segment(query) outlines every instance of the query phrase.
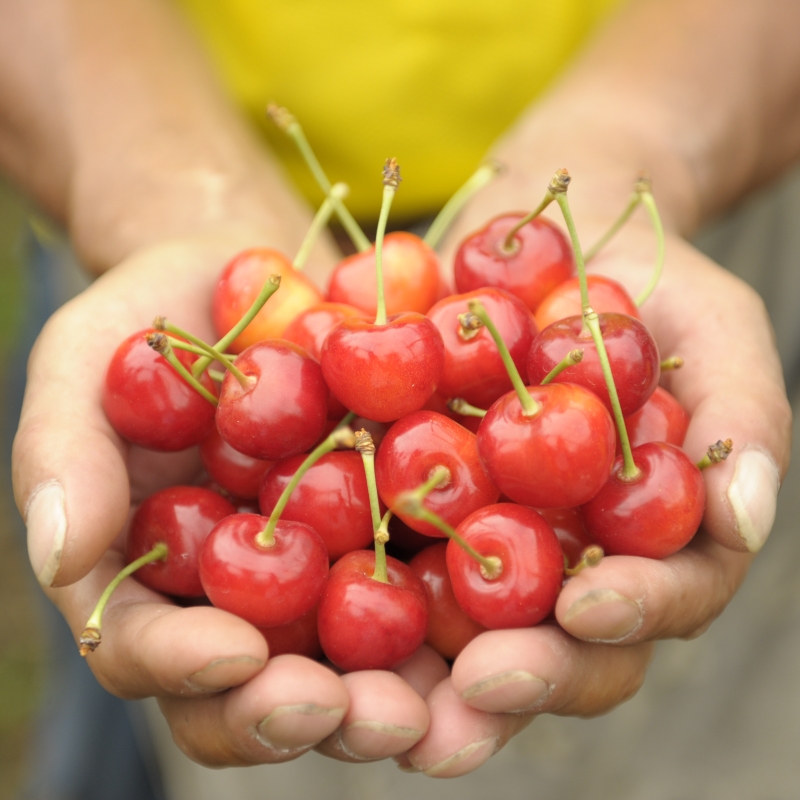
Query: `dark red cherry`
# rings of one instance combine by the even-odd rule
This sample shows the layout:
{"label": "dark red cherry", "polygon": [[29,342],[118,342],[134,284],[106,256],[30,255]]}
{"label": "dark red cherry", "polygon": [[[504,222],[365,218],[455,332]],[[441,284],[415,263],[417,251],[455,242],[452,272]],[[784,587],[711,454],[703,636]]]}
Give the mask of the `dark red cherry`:
{"label": "dark red cherry", "polygon": [[203,464],[211,479],[220,487],[233,496],[246,500],[256,498],[263,478],[275,462],[253,458],[238,451],[225,441],[215,427],[200,446],[200,454]]}
{"label": "dark red cherry", "polygon": [[279,655],[290,654],[299,655],[318,660],[323,655],[318,633],[317,607],[295,621],[279,626],[268,628],[258,628],[268,643],[270,659]]}
{"label": "dark red cherry", "polygon": [[[688,428],[690,417],[675,397],[661,387],[657,387],[645,404],[637,411],[625,419],[626,428],[632,448],[648,442],[662,441],[682,447]],[[621,453],[619,442],[617,443],[617,454]]]}
{"label": "dark red cherry", "polygon": [[555,532],[567,561],[568,566],[575,567],[581,560],[584,550],[595,543],[589,536],[583,523],[582,517],[578,508],[543,508],[537,510],[551,526]]}
{"label": "dark red cherry", "polygon": [[[537,324],[540,330],[559,320],[582,314],[582,308],[579,281],[578,277],[572,277],[560,284],[542,300],[535,314]],[[586,277],[590,304],[595,312],[612,312],[621,313],[639,319],[640,315],[636,304],[622,285],[618,282],[605,276],[593,274]]]}

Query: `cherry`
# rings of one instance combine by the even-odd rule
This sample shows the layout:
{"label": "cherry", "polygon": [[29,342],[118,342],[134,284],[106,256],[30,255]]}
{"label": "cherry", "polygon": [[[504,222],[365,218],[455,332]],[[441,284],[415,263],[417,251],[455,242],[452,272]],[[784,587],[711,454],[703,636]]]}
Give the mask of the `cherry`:
{"label": "cherry", "polygon": [[691,540],[700,525],[705,506],[705,485],[700,470],[679,447],[667,443],[649,442],[633,449],[632,456],[639,473],[633,478],[625,478],[622,457],[617,458],[609,480],[596,496],[580,509],[590,537],[610,555],[631,555],[662,559],[679,550]]}
{"label": "cherry", "polygon": [[222,489],[234,496],[243,500],[256,498],[264,476],[273,465],[274,461],[257,459],[239,452],[225,441],[215,427],[200,446],[200,454],[203,464],[211,479]]}
{"label": "cherry", "polygon": [[[351,451],[335,451],[324,456],[308,470],[292,494],[282,514],[282,519],[296,520],[312,526],[324,541],[330,560],[335,561],[349,551],[367,547],[373,540],[373,529],[366,478],[359,454]],[[277,463],[266,477],[259,493],[259,504],[263,514],[271,513],[285,488],[304,460],[305,456],[296,456]]]}
{"label": "cherry", "polygon": [[[578,277],[573,277],[560,284],[542,300],[536,311],[535,317],[540,330],[555,322],[571,316],[580,315],[582,311],[581,302],[580,286]],[[636,304],[622,285],[613,279],[601,275],[593,274],[586,277],[591,307],[598,312],[612,312],[621,313],[639,319],[640,315]]]}
{"label": "cherry", "polygon": [[232,329],[250,307],[270,275],[279,275],[281,279],[281,290],[255,317],[245,329],[229,346],[230,352],[238,353],[261,340],[280,337],[287,326],[300,312],[322,301],[323,297],[316,287],[305,275],[294,269],[286,257],[278,251],[267,248],[252,248],[243,251],[234,257],[223,269],[212,298],[212,319],[218,335],[222,336]]}
{"label": "cherry", "polygon": [[222,437],[236,450],[254,458],[277,460],[305,451],[320,439],[327,419],[328,392],[318,363],[301,348],[292,343],[281,340],[268,340],[253,345],[239,355],[234,364],[245,376],[244,385],[231,373],[226,375],[220,390],[220,401],[216,417],[217,427]]}
{"label": "cherry", "polygon": [[[661,387],[657,387],[642,408],[625,418],[625,423],[632,448],[648,442],[662,441],[681,447],[689,426],[690,417],[675,397]],[[616,451],[621,452],[619,441]]]}
{"label": "cherry", "polygon": [[448,543],[446,556],[453,592],[460,606],[472,618],[489,629],[528,627],[545,619],[552,611],[561,588],[564,565],[562,551],[555,533],[542,516],[532,509],[513,504],[504,503],[484,507],[463,520],[455,531],[479,553],[497,564],[494,574],[489,574],[454,541]]}
{"label": "cherry", "polygon": [[[636,319],[622,314],[606,313],[596,315],[606,350],[623,415],[631,414],[640,408],[656,388],[660,374],[660,359],[656,343],[646,327]],[[604,373],[593,339],[581,316],[573,316],[555,323],[542,330],[529,351],[527,362],[527,373],[530,384],[538,384],[573,348],[584,351],[581,362],[565,370],[554,378],[554,382],[567,382],[579,384],[595,393],[611,412],[612,408]]]}
{"label": "cherry", "polygon": [[333,565],[319,605],[319,634],[324,653],[331,662],[344,671],[371,669],[392,669],[410,658],[425,640],[428,613],[426,590],[420,579],[408,566],[387,556],[387,583],[374,579],[375,555],[374,551],[358,550],[347,554]]}
{"label": "cherry", "polygon": [[272,658],[279,655],[294,654],[314,659],[318,659],[323,655],[318,633],[318,621],[317,606],[298,619],[284,625],[259,629],[269,645],[269,657]]}
{"label": "cherry", "polygon": [[551,526],[556,534],[569,567],[574,567],[580,563],[585,550],[595,544],[589,536],[585,528],[580,512],[578,508],[543,508],[537,510]]}
{"label": "cherry", "polygon": [[409,566],[422,581],[428,594],[428,623],[425,641],[446,659],[454,659],[469,642],[486,629],[466,614],[458,604],[453,593],[451,580],[446,565],[446,552],[448,545],[445,541],[426,548],[420,552],[409,562]]}
{"label": "cherry", "polygon": [[544,218],[537,217],[527,222],[512,235],[511,241],[507,241],[510,233],[527,216],[521,213],[503,215],[492,220],[483,228],[470,236],[461,244],[455,256],[454,271],[457,291],[466,292],[489,286],[503,288],[520,298],[530,310],[535,312],[540,302],[558,285],[574,274],[575,264],[568,240],[555,224]]}
{"label": "cherry", "polygon": [[[123,341],[114,353],[107,369],[102,392],[102,405],[105,413],[115,431],[128,441],[145,448],[163,451],[178,451],[200,443],[213,428],[215,406],[201,395],[158,353],[149,346],[145,336],[156,331],[149,329],[133,334]],[[183,367],[190,368],[198,356],[178,350],[174,355]],[[205,373],[200,379],[203,387],[215,397],[214,384]]]}
{"label": "cherry", "polygon": [[478,407],[487,408],[498,398],[513,388],[506,369],[489,332],[483,326],[468,328],[461,321],[469,299],[479,299],[494,320],[517,368],[524,372],[527,355],[538,329],[530,311],[521,300],[503,289],[485,288],[462,294],[453,295],[433,306],[427,314],[442,335],[445,351],[444,367],[438,390],[446,399],[459,397]]}
{"label": "cherry", "polygon": [[[451,526],[455,526],[472,511],[497,501],[499,493],[487,475],[479,458],[475,435],[455,422],[435,412],[422,410],[402,418],[392,426],[383,441],[376,457],[376,474],[378,490],[382,499],[389,507],[394,508],[398,497],[425,482],[438,467],[444,467],[448,473],[448,479],[431,491],[427,498],[427,507],[440,516]],[[441,532],[429,523],[418,519],[400,509],[394,512],[411,528],[429,536],[443,536]]]}
{"label": "cherry", "polygon": [[[438,256],[423,240],[413,234],[401,231],[385,235],[383,247],[383,263],[385,286],[386,314],[391,315],[405,311],[424,313],[438,300],[441,286]],[[337,265],[331,276],[327,297],[330,302],[350,304],[372,315],[376,315],[378,306],[375,270],[375,248],[347,257]]]}

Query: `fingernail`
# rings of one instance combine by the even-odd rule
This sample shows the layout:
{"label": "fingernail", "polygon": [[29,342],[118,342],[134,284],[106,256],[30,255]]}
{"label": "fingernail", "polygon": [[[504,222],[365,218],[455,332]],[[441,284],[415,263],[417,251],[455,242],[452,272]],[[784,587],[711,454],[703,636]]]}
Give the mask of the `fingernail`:
{"label": "fingernail", "polygon": [[546,700],[552,692],[552,685],[526,671],[515,670],[502,673],[476,682],[461,693],[461,697],[472,706],[487,711],[513,713],[532,710]]}
{"label": "fingernail", "polygon": [[422,738],[424,732],[414,728],[392,725],[370,720],[359,720],[349,725],[342,730],[340,737],[340,745],[343,751],[349,756],[356,759],[370,759],[385,758],[395,754],[399,750],[405,751]]}
{"label": "fingernail", "polygon": [[489,758],[497,751],[499,744],[499,737],[492,737],[472,743],[445,759],[431,766],[420,770],[430,777],[456,777],[472,771]]}
{"label": "fingernail", "polygon": [[185,680],[185,684],[192,692],[214,692],[224,690],[240,684],[251,676],[256,668],[262,668],[266,662],[262,660],[246,656],[214,660],[204,668],[192,674]]}
{"label": "fingernail", "polygon": [[394,757],[397,768],[406,773],[419,773],[421,770],[413,765],[406,754],[402,753]]}
{"label": "fingernail", "polygon": [[322,707],[312,703],[278,707],[256,726],[257,737],[264,746],[274,750],[286,751],[314,745],[332,733],[340,724],[345,712],[345,708],[332,708]]}
{"label": "fingernail", "polygon": [[643,623],[643,611],[640,604],[629,599],[612,590],[593,590],[584,595],[573,603],[565,614],[563,622],[569,633],[584,640],[603,643],[613,643],[623,640],[637,631]]}
{"label": "fingernail", "polygon": [[61,484],[54,480],[40,485],[34,491],[28,503],[25,516],[28,535],[28,548],[30,561],[37,579],[42,586],[49,587],[52,583],[59,568],[64,548],[67,524],[65,509],[65,496]]}
{"label": "fingernail", "polygon": [[764,544],[772,528],[775,519],[777,495],[779,487],[779,473],[776,463],[766,454],[756,449],[747,449],[738,455],[733,478],[727,490],[727,496],[735,516],[739,533],[750,552],[758,552]]}

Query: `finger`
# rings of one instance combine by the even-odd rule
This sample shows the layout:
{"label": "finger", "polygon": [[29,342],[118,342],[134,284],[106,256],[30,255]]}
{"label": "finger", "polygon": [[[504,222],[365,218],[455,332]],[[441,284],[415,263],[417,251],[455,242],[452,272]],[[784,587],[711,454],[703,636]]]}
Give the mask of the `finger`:
{"label": "finger", "polygon": [[203,337],[212,334],[207,309],[213,282],[226,256],[235,251],[234,245],[217,243],[202,247],[177,245],[151,250],[134,257],[97,281],[93,286],[54,315],[44,329],[30,358],[27,389],[13,455],[14,494],[28,526],[29,552],[34,570],[42,585],[64,586],[86,575],[124,524],[129,505],[129,484],[126,469],[127,447],[106,422],[100,403],[105,367],[118,344],[130,333],[149,325],[155,313],[174,315]]}
{"label": "finger", "polygon": [[429,714],[425,701],[410,685],[395,673],[381,670],[369,670],[350,673],[341,676],[350,696],[350,706],[339,729],[317,747],[318,752],[336,759],[351,762],[374,761],[405,752],[420,740],[428,728]]}
{"label": "finger", "polygon": [[541,625],[532,628],[485,632],[469,643],[453,664],[452,684],[456,695],[472,708],[491,713],[552,713],[587,717],[603,713],[633,696],[641,686],[653,649],[651,644],[639,644],[623,648],[580,642],[554,625]]}
{"label": "finger", "polygon": [[[127,578],[114,592],[103,616],[101,644],[87,656],[88,664],[101,684],[109,691],[120,697],[133,698],[167,694],[194,695],[223,690],[249,680],[263,668],[268,656],[267,642],[256,629],[234,615],[211,607],[180,608],[168,602],[163,596],[144,587],[133,578]],[[109,552],[87,577],[68,587],[49,590],[49,594],[68,622],[77,640],[103,590],[123,564],[120,554]]]}
{"label": "finger", "polygon": [[466,774],[477,768],[495,753],[516,733],[524,728],[533,717],[526,715],[493,714],[478,710],[464,703],[457,694],[449,678],[443,681],[432,690],[427,699],[430,715],[430,726],[424,738],[404,755],[397,759],[400,767],[407,771],[420,771],[431,777],[451,778]]}
{"label": "finger", "polygon": [[340,725],[349,705],[348,693],[342,680],[326,667],[312,660],[297,655],[282,655],[270,660],[264,669],[244,685],[213,697],[189,699],[170,696],[158,700],[177,745],[190,758],[208,767],[240,766],[264,763],[278,763],[294,759],[328,736]]}
{"label": "finger", "polygon": [[556,603],[556,616],[562,627],[572,635],[588,641],[625,644],[650,640],[698,635],[722,612],[743,581],[753,557],[749,554],[732,551],[712,539],[701,530],[688,547],[663,560],[625,556],[606,557],[595,567],[585,570],[567,582]]}
{"label": "finger", "polygon": [[409,660],[393,670],[398,675],[406,681],[417,693],[420,697],[425,698],[436,685],[449,676],[450,669],[446,661],[432,648],[427,645],[422,645]]}

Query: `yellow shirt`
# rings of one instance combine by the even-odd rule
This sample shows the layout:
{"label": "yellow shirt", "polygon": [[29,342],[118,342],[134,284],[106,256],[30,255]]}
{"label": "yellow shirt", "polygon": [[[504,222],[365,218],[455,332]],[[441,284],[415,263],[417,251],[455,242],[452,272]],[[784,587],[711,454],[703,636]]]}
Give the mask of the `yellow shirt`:
{"label": "yellow shirt", "polygon": [[337,2],[246,0],[175,0],[184,9],[213,58],[230,93],[265,134],[298,187],[316,206],[322,197],[290,143],[264,119],[264,109],[270,100],[286,107],[297,117],[331,180],[347,182],[352,190],[347,204],[359,217],[377,217],[381,194],[380,172],[386,157],[397,157],[404,179],[393,206],[394,221],[435,212],[459,184],[474,170],[492,143],[557,74],[596,26],[621,0],[427,0],[341,0]]}

